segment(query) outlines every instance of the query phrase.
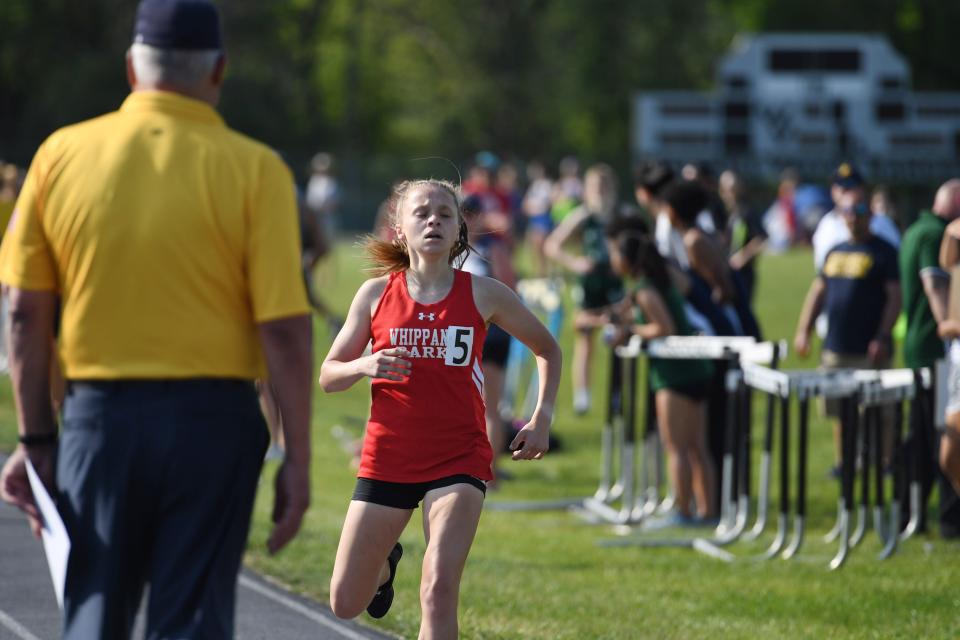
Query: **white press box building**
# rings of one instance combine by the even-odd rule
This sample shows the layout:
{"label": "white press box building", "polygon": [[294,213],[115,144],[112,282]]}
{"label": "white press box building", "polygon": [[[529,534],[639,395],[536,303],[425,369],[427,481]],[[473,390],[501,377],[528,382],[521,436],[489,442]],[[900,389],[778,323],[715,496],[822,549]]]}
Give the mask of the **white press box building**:
{"label": "white press box building", "polygon": [[641,92],[635,95],[632,107],[632,151],[634,159],[657,158],[676,163],[698,161],[733,168],[753,178],[774,179],[785,166],[792,166],[811,176],[827,176],[841,160],[852,160],[870,179],[906,183],[931,181],[960,174],[960,92],[911,92],[911,69],[883,35],[855,34],[768,34],[738,36],[729,52],[718,65],[716,91],[709,93],[686,91]]}

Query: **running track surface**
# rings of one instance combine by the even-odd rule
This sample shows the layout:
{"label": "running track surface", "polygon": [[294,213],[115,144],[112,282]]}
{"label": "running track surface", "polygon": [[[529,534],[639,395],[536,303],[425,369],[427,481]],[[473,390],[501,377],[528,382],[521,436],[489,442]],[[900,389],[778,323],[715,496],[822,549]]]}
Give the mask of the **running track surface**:
{"label": "running track surface", "polygon": [[[61,621],[41,543],[30,534],[25,518],[17,509],[0,501],[0,640],[52,640],[59,637]],[[357,624],[337,619],[326,606],[291,593],[267,581],[246,568],[239,578],[235,637],[239,640],[310,638],[320,640],[386,640],[391,637]],[[137,621],[133,638],[143,637],[143,615]],[[0,455],[0,466],[7,457]]]}

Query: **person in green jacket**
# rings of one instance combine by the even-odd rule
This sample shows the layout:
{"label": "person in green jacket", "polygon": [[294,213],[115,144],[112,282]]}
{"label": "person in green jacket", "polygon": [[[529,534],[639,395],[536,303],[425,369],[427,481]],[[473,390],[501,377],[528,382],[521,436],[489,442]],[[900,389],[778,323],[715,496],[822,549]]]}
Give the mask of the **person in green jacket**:
{"label": "person in green jacket", "polygon": [[[669,476],[675,498],[675,511],[653,525],[656,529],[662,526],[693,526],[706,524],[714,520],[715,468],[707,448],[706,429],[706,400],[713,364],[707,360],[674,360],[651,358],[649,371],[650,383],[654,391],[658,428],[669,458]],[[616,220],[607,227],[607,244],[612,268],[616,274],[634,284],[625,303],[628,312],[622,315],[628,320],[621,336],[638,335],[645,339],[692,334],[683,305],[683,299],[663,257],[658,253],[654,241],[644,231],[645,225],[641,219],[625,217]]]}

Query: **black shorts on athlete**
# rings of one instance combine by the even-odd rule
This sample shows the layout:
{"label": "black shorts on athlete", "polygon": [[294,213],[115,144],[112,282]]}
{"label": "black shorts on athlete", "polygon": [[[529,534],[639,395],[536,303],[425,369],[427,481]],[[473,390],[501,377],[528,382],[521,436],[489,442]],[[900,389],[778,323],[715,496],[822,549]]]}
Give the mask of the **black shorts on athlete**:
{"label": "black shorts on athlete", "polygon": [[462,474],[458,474],[426,482],[412,483],[401,483],[376,480],[362,477],[358,478],[353,495],[352,500],[367,502],[400,509],[413,509],[417,508],[427,492],[436,489],[459,484],[466,484],[474,486],[485,495],[486,491],[486,485],[484,481],[473,476]]}

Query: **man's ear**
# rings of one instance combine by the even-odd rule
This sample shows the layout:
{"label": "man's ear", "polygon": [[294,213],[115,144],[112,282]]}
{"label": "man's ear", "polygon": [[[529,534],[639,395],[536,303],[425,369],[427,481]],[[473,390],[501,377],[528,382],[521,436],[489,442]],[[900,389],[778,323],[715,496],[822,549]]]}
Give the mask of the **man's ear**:
{"label": "man's ear", "polygon": [[129,48],[126,53],[125,59],[126,73],[128,83],[131,89],[135,87],[137,80],[135,71],[134,67],[132,63],[132,56]]}
{"label": "man's ear", "polygon": [[211,78],[214,85],[218,86],[222,86],[224,78],[226,66],[226,58],[224,54],[221,54],[216,63]]}

